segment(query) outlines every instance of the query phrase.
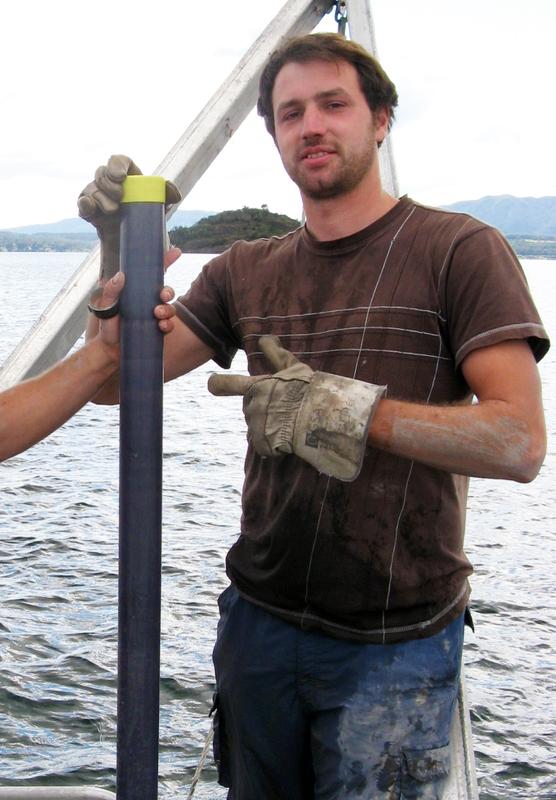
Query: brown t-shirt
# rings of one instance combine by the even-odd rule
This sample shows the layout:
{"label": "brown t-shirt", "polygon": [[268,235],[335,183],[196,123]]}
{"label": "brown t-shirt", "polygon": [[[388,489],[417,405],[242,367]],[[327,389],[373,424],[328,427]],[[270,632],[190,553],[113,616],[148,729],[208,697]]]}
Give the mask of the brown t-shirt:
{"label": "brown t-shirt", "polygon": [[[470,403],[473,397],[459,367],[473,349],[510,339],[527,339],[538,360],[550,346],[519,264],[509,245],[497,231],[468,216],[427,208],[404,197],[389,213],[364,230],[340,240],[319,243],[303,227],[283,237],[237,243],[207,264],[189,291],[176,305],[178,315],[215,353],[216,362],[227,369],[237,348],[245,349],[251,374],[269,373],[269,367],[257,345],[261,334],[276,334],[284,345],[315,370],[340,374],[387,386],[388,397],[429,404]],[[473,571],[462,550],[468,479],[368,447],[361,474],[352,484],[329,479],[293,455],[262,459],[249,447],[246,458],[241,534],[227,556],[228,576],[244,596],[290,622],[343,638],[372,642],[394,641],[432,635],[462,612],[468,598],[467,576]]]}

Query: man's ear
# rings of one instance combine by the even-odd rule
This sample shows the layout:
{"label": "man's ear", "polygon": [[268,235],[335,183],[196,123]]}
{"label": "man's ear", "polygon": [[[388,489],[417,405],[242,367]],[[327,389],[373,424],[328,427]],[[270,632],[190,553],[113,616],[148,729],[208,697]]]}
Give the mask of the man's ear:
{"label": "man's ear", "polygon": [[387,108],[383,107],[373,112],[373,116],[377,142],[377,146],[380,147],[389,130],[390,124],[390,115]]}

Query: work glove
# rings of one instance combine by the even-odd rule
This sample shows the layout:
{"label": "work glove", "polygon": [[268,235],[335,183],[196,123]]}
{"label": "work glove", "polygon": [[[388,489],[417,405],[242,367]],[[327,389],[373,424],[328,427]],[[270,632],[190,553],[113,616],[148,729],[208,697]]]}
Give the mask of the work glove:
{"label": "work glove", "polygon": [[315,372],[283,347],[277,337],[266,335],[259,338],[259,346],[276,372],[272,375],[250,376],[213,374],[207,385],[213,395],[244,395],[243,408],[248,428],[248,438],[259,455],[267,457],[293,453],[313,466],[320,472],[344,481],[353,481],[359,475],[364,457],[368,432],[374,411],[386,388],[354,379],[322,372]]}
{"label": "work glove", "polygon": [[[124,155],[112,155],[106,165],[102,165],[96,170],[94,180],[83,189],[78,198],[78,215],[95,226],[100,240],[100,260],[99,281],[91,296],[91,304],[101,294],[103,284],[119,270],[120,248],[120,204],[123,194],[123,182],[128,175],[141,175],[142,173],[132,159]],[[166,181],[166,207],[180,202],[182,198],[178,187],[170,181]]]}

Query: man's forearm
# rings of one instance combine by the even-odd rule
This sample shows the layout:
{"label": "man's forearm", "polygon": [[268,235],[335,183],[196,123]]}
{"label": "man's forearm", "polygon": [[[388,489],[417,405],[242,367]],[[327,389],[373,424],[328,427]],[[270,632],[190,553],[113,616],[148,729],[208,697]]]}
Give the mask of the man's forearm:
{"label": "man's forearm", "polygon": [[74,354],[38,377],[27,380],[9,389],[0,395],[0,460],[4,460],[35,444],[62,424],[86,403],[116,372],[119,362],[118,348],[105,345],[98,339],[94,339]]}
{"label": "man's forearm", "polygon": [[545,454],[545,434],[542,419],[527,423],[515,413],[507,402],[496,400],[489,400],[467,406],[427,406],[383,398],[379,403],[369,431],[369,445],[402,457],[420,462],[445,471],[471,476],[508,479],[523,482],[531,481],[537,474]]}

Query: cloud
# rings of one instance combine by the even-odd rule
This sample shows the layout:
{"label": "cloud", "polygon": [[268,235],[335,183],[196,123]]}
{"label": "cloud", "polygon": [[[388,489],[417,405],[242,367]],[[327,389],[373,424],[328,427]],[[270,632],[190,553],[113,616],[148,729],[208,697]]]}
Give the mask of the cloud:
{"label": "cloud", "polygon": [[[3,42],[0,50],[2,129],[0,227],[34,223],[38,206],[44,221],[73,216],[77,192],[90,180],[95,167],[114,152],[129,152],[146,171],[153,170],[225,79],[260,32],[282,8],[283,0],[212,1],[210,19],[195,6],[178,0],[158,0],[157,6],[98,0],[93,8],[65,0],[52,4],[31,0],[24,4],[9,3],[3,10]],[[424,4],[409,0],[373,0],[372,6],[380,57],[399,89],[400,105],[392,135],[400,182],[418,199],[436,204],[488,194],[556,194],[555,173],[550,169],[556,125],[549,82],[553,73],[554,0],[536,0],[526,6],[516,0],[469,0],[465,4],[431,0]],[[285,177],[278,158],[260,120],[251,116],[186,200],[183,207],[217,208],[267,203],[274,210],[299,216],[298,193]],[[335,29],[333,18],[329,15],[323,27]],[[40,203],[28,198],[43,195]]]}

